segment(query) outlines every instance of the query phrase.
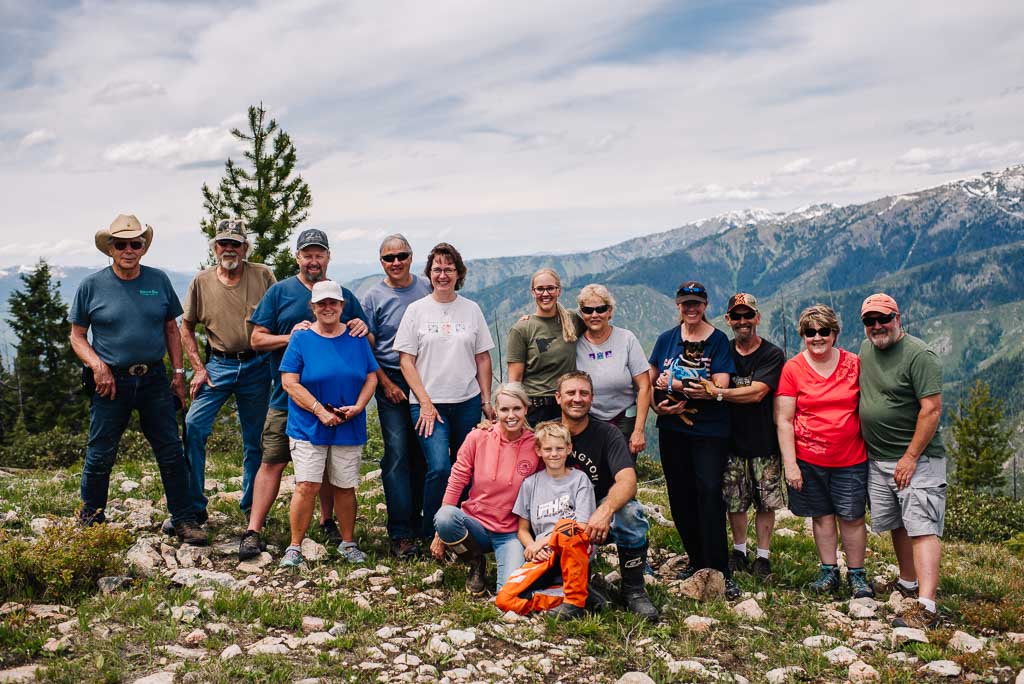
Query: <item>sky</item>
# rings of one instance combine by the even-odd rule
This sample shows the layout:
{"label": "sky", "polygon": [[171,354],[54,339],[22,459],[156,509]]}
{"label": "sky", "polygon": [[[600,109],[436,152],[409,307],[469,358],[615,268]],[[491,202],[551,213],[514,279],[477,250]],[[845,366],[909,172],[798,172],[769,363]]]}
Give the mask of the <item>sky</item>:
{"label": "sky", "polygon": [[455,2],[224,1],[38,2],[0,0],[0,266],[34,262],[39,256],[61,265],[102,266],[107,261],[93,246],[93,235],[121,213],[133,213],[156,231],[146,264],[191,271],[206,258],[201,185],[219,183],[226,158],[242,157],[230,129],[244,124],[247,106],[261,102],[292,139],[314,200],[306,226],[322,228],[330,235],[334,262],[373,264],[381,236],[403,231],[421,256],[443,238],[471,258],[543,252],[587,251],[731,210],[757,208],[780,211],[820,202],[849,203],[920,189],[1024,161],[1024,5],[1019,0],[966,3],[924,1],[788,2],[667,1],[518,3],[478,0]]}

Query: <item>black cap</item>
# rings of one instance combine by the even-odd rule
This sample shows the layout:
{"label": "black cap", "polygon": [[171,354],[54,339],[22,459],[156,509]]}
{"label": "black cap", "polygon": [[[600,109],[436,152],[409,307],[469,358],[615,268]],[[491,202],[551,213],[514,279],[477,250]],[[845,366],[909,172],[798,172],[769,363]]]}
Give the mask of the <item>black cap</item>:
{"label": "black cap", "polygon": [[318,229],[308,229],[300,232],[296,245],[296,250],[300,250],[309,246],[320,246],[325,249],[329,249],[329,244],[328,239],[325,233]]}
{"label": "black cap", "polygon": [[695,281],[686,281],[679,286],[676,293],[676,303],[680,303],[688,301],[693,301],[708,302],[707,290],[702,283]]}

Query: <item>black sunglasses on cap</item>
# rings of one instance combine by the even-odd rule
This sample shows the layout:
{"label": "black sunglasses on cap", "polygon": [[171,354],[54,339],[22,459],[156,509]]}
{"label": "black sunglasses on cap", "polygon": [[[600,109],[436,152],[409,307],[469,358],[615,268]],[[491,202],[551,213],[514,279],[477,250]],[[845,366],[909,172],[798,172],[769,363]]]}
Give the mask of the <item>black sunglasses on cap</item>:
{"label": "black sunglasses on cap", "polygon": [[219,239],[221,240],[216,240],[216,244],[221,247],[240,247],[243,243],[240,241],[229,239]]}
{"label": "black sunglasses on cap", "polygon": [[888,324],[893,321],[896,315],[897,314],[891,312],[887,314],[880,314],[870,315],[862,317],[862,322],[865,327],[873,327],[876,323],[884,325]]}
{"label": "black sunglasses on cap", "polygon": [[145,244],[139,240],[126,241],[124,240],[114,240],[113,245],[114,249],[118,251],[123,251],[130,245],[133,250],[141,250]]}
{"label": "black sunglasses on cap", "polygon": [[610,308],[610,306],[606,304],[594,307],[588,306],[580,306],[579,308],[581,313],[588,315],[595,313],[602,314],[606,313]]}
{"label": "black sunglasses on cap", "polygon": [[380,258],[381,260],[387,263],[392,263],[396,261],[405,261],[412,255],[408,252],[398,252],[400,253],[381,255]]}
{"label": "black sunglasses on cap", "polygon": [[676,293],[676,298],[685,295],[697,295],[705,298],[708,296],[705,288],[697,286],[686,286],[678,289]]}
{"label": "black sunglasses on cap", "polygon": [[821,328],[819,329],[806,329],[802,332],[804,337],[810,339],[814,338],[816,336],[821,336],[822,338],[826,338],[830,336],[834,331],[830,328]]}

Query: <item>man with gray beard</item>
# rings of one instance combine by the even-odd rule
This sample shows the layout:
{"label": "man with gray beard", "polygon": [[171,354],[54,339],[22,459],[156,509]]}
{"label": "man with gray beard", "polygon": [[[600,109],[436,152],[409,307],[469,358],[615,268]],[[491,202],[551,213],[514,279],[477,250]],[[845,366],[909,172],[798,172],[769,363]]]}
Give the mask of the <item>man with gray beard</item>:
{"label": "man with gray beard", "polygon": [[[251,263],[245,260],[250,245],[244,223],[239,220],[223,220],[218,223],[216,235],[209,243],[217,264],[200,272],[191,282],[185,299],[181,333],[183,347],[189,358],[194,372],[190,385],[191,404],[187,414],[185,450],[189,465],[189,498],[198,521],[205,522],[207,501],[204,495],[206,446],[214,421],[228,397],[235,396],[244,450],[241,509],[248,515],[252,502],[253,483],[262,460],[261,435],[270,397],[270,367],[267,355],[253,350],[250,344],[252,326],[248,320],[265,293],[276,282],[273,273],[267,265]],[[207,338],[207,350],[205,364],[194,336],[198,323],[204,326]]]}

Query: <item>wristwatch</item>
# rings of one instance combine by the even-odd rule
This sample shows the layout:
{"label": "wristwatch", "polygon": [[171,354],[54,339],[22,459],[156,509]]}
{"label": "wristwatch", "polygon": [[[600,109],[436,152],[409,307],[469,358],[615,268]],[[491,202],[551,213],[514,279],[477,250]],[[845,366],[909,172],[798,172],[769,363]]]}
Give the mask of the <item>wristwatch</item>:
{"label": "wristwatch", "polygon": [[185,373],[185,369],[183,368],[175,368],[174,370],[174,374],[179,375],[184,375]]}
{"label": "wristwatch", "polygon": [[717,402],[721,402],[724,400],[724,396],[721,388],[719,388],[716,396],[716,400]]}

